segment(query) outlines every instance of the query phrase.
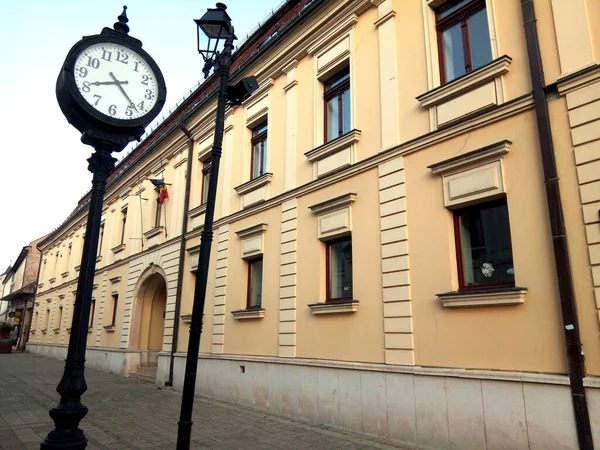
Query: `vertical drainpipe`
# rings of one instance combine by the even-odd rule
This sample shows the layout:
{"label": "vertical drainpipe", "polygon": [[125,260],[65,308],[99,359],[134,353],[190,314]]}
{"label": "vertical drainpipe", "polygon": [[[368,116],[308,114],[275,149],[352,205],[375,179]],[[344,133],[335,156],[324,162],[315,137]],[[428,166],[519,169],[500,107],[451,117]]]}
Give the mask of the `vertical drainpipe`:
{"label": "vertical drainpipe", "polygon": [[188,215],[190,199],[191,183],[191,173],[193,153],[193,139],[191,134],[188,129],[184,126],[183,120],[179,123],[179,127],[188,139],[188,149],[186,171],[186,180],[184,200],[184,205],[181,235],[177,282],[175,312],[172,345],[170,355],[169,377],[164,386],[173,386],[174,362],[174,355],[177,350],[180,317],[182,290],[182,282],[184,267],[186,241],[185,236],[187,231]]}
{"label": "vertical drainpipe", "polygon": [[531,77],[538,132],[548,207],[557,277],[564,329],[569,370],[570,386],[577,434],[580,450],[594,450],[590,420],[583,379],[585,375],[584,357],[581,347],[578,321],[562,206],[553,145],[542,63],[537,32],[533,0],[521,0],[522,12]]}

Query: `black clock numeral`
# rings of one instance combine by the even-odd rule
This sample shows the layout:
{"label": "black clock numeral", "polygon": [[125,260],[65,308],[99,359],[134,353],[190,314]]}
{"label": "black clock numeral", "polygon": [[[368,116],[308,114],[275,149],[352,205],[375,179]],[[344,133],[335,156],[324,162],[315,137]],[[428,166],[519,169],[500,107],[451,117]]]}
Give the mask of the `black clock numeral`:
{"label": "black clock numeral", "polygon": [[125,112],[126,116],[131,117],[133,114],[133,109],[131,105],[127,106],[127,107]]}
{"label": "black clock numeral", "polygon": [[82,87],[82,91],[86,93],[90,92],[90,83],[88,81],[84,81]]}
{"label": "black clock numeral", "polygon": [[111,61],[112,53],[113,52],[108,51],[103,49],[102,57],[101,58],[106,61]]}
{"label": "black clock numeral", "polygon": [[142,84],[147,85],[149,84],[149,80],[152,80],[150,79],[152,78],[147,75],[142,75]]}
{"label": "black clock numeral", "polygon": [[142,101],[136,105],[139,110],[143,110],[144,108],[144,101]]}
{"label": "black clock numeral", "polygon": [[78,70],[79,74],[80,77],[85,78],[88,74],[88,70],[84,67],[80,67]]}
{"label": "black clock numeral", "polygon": [[139,62],[134,62],[134,71],[138,72]]}
{"label": "black clock numeral", "polygon": [[95,69],[99,68],[100,62],[97,58],[92,58],[90,55],[88,58],[88,64],[87,62],[88,67],[91,67]]}
{"label": "black clock numeral", "polygon": [[95,100],[94,105],[97,107],[99,102],[102,97],[100,95],[94,94],[93,97]]}
{"label": "black clock numeral", "polygon": [[117,112],[116,108],[116,104],[115,106],[114,104],[109,106],[108,111],[110,114],[110,115],[114,116]]}
{"label": "black clock numeral", "polygon": [[145,96],[143,97],[149,100],[152,99],[152,91],[150,89],[146,89],[145,92]]}
{"label": "black clock numeral", "polygon": [[117,61],[126,64],[128,64],[128,61],[129,55],[123,52],[121,52],[117,51]]}

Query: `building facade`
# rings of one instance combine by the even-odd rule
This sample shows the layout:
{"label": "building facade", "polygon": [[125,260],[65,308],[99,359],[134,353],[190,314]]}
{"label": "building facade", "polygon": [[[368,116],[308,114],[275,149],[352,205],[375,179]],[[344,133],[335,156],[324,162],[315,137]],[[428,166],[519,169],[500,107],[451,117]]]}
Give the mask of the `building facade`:
{"label": "building facade", "polygon": [[[420,448],[574,448],[592,437],[600,448],[600,220],[600,3],[594,0],[312,0],[289,0],[234,52],[231,83],[255,74],[260,87],[244,104],[227,110],[197,385],[197,393],[384,438]],[[216,78],[212,75],[118,166],[109,183],[105,198],[88,337],[87,365],[123,375],[152,374],[157,385],[182,386],[200,238],[203,224],[216,105]],[[66,355],[87,213],[86,197],[62,225],[39,245],[43,255],[29,351],[62,358]],[[162,203],[151,179],[168,182],[168,199]],[[564,338],[582,346],[584,357],[567,351]],[[574,412],[573,398],[583,402],[590,418]]]}
{"label": "building facade", "polygon": [[44,238],[40,238],[23,247],[14,264],[7,269],[2,280],[2,296],[0,300],[0,322],[6,322],[14,325],[13,335],[17,340],[16,345],[18,349],[24,349],[32,322],[32,317],[34,306],[34,299],[36,291],[41,254],[36,245]]}

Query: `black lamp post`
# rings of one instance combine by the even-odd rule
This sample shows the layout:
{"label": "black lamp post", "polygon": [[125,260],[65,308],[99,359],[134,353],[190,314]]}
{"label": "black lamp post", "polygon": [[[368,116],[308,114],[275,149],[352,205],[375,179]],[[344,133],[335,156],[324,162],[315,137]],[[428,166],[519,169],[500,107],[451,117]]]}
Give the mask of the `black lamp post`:
{"label": "black lamp post", "polygon": [[[223,136],[226,101],[230,104],[239,104],[248,97],[258,86],[255,77],[247,77],[234,86],[228,86],[233,42],[236,38],[230,18],[223,3],[217,3],[215,8],[211,8],[199,19],[194,20],[197,26],[198,50],[206,62],[203,71],[206,78],[213,67],[219,77],[219,84],[214,141],[212,147],[210,176],[204,225],[201,235],[198,269],[196,275],[192,314],[182,397],[177,443],[177,450],[186,450],[190,448],[192,417],[200,340],[202,329],[202,319],[205,303],[210,254],[213,237],[213,229],[214,213]],[[201,32],[209,39],[205,47],[201,46]],[[224,40],[224,47],[221,53],[218,50],[219,43]]]}

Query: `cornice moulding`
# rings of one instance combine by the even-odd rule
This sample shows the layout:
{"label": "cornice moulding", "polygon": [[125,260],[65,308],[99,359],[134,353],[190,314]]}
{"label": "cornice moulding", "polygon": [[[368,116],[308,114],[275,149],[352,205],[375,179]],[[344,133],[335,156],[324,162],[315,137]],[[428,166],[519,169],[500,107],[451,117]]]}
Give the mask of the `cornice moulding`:
{"label": "cornice moulding", "polygon": [[319,37],[311,44],[306,49],[308,55],[314,55],[330,44],[350,31],[358,22],[358,16],[353,13],[337,26],[327,33]]}
{"label": "cornice moulding", "polygon": [[359,141],[362,133],[360,130],[354,129],[349,132],[327,143],[313,149],[304,154],[310,162],[317,161],[352,145]]}
{"label": "cornice moulding", "polygon": [[260,224],[256,225],[236,232],[239,238],[243,238],[242,239],[262,234],[266,232],[268,226],[265,222]]}
{"label": "cornice moulding", "polygon": [[356,193],[349,193],[330,199],[308,207],[315,214],[320,214],[339,209],[350,205],[355,202],[356,198]]}
{"label": "cornice moulding", "polygon": [[471,167],[481,162],[490,160],[490,159],[503,157],[505,154],[509,153],[512,142],[508,140],[504,140],[467,153],[450,158],[428,166],[431,170],[433,174],[445,174],[468,167]]}
{"label": "cornice moulding", "polygon": [[273,177],[273,173],[266,173],[256,178],[234,188],[234,189],[238,195],[242,195],[252,191],[265,185],[271,182]]}

